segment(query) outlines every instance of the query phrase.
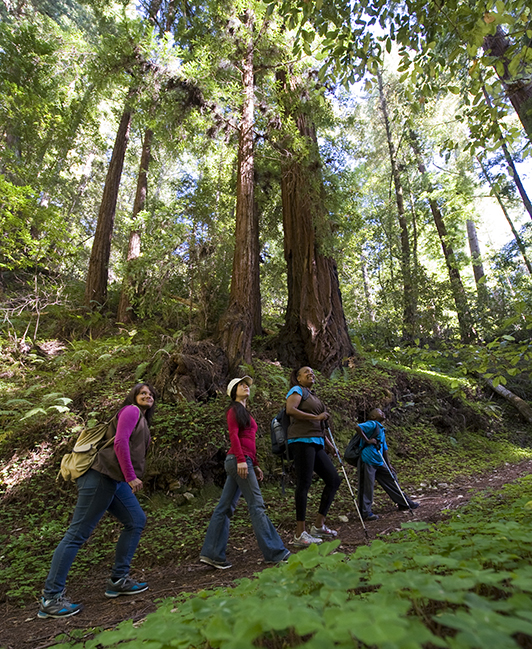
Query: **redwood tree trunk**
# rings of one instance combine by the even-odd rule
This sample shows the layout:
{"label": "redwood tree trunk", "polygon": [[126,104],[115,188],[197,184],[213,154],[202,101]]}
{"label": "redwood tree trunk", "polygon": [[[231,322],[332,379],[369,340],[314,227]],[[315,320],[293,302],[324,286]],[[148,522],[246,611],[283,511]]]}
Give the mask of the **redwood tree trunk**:
{"label": "redwood tree trunk", "polygon": [[[285,324],[278,337],[278,353],[281,361],[292,366],[307,364],[327,374],[340,365],[344,358],[354,353],[347,329],[340,291],[336,262],[332,257],[324,255],[320,249],[321,240],[318,233],[328,226],[324,204],[324,191],[321,173],[321,164],[314,126],[306,115],[299,113],[291,116],[296,122],[299,133],[306,141],[306,155],[300,159],[291,150],[285,149],[281,179],[284,235],[284,252],[287,265],[288,299]],[[279,73],[279,77],[287,88],[286,77]]]}
{"label": "redwood tree trunk", "polygon": [[258,216],[255,209],[254,192],[254,144],[253,140],[254,100],[253,39],[252,40],[253,15],[250,9],[247,13],[247,22],[249,29],[249,37],[244,58],[242,62],[242,78],[244,97],[239,133],[238,169],[235,235],[235,244],[229,306],[218,324],[219,344],[227,354],[230,372],[234,373],[243,361],[249,363],[251,359],[251,344],[256,321],[261,319],[257,311],[260,306],[259,273],[259,247]]}
{"label": "redwood tree trunk", "polygon": [[85,293],[85,303],[87,307],[94,308],[101,305],[105,302],[107,294],[108,271],[112,237],[118,194],[125,154],[129,138],[130,126],[133,112],[129,106],[131,99],[137,93],[130,89],[124,111],[121,118],[116,136],[111,159],[106,179],[96,227],[89,265]]}
{"label": "redwood tree trunk", "polygon": [[501,66],[494,65],[503,85],[507,96],[517,113],[527,135],[531,143],[532,141],[532,82],[529,76],[513,77],[509,70],[509,65],[512,59],[512,54],[508,54],[511,44],[509,40],[501,27],[497,26],[496,33],[485,37],[484,40],[484,50],[490,55],[497,59]]}
{"label": "redwood tree trunk", "polygon": [[[138,228],[133,228],[130,232],[127,256],[126,272],[122,286],[117,316],[117,322],[123,323],[127,323],[131,321],[131,315],[129,294],[131,282],[130,277],[130,272],[131,262],[140,257],[140,250],[141,236]],[[153,131],[148,128],[145,132],[142,148],[140,166],[137,181],[137,186],[132,215],[133,221],[144,208],[147,196],[148,172],[151,159],[151,145],[153,137]]]}
{"label": "redwood tree trunk", "polygon": [[411,247],[403,195],[403,190],[394,146],[381,74],[378,69],[377,73],[381,110],[383,114],[388,146],[393,181],[394,185],[401,240],[401,267],[403,282],[403,330],[402,335],[405,340],[412,341],[417,333],[417,298],[411,270]]}

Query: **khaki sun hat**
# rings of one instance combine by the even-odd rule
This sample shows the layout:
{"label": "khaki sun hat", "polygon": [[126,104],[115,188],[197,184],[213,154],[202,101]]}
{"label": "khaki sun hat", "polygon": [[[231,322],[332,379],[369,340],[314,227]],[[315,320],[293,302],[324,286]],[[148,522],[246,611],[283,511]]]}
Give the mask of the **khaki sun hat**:
{"label": "khaki sun hat", "polygon": [[235,378],[230,381],[227,387],[227,394],[230,398],[233,388],[241,382],[245,382],[248,386],[252,386],[253,380],[250,376],[246,376],[239,378]]}

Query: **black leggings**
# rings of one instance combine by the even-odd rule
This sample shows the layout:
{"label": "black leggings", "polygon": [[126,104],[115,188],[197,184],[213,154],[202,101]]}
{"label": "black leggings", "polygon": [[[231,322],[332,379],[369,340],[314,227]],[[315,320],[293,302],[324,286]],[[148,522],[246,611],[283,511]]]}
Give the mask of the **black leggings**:
{"label": "black leggings", "polygon": [[289,445],[293,455],[296,472],[296,486],[295,493],[296,521],[305,521],[306,513],[308,492],[310,488],[314,471],[325,483],[318,512],[322,515],[326,516],[341,482],[340,478],[331,460],[322,446],[314,443],[300,442],[295,442]]}

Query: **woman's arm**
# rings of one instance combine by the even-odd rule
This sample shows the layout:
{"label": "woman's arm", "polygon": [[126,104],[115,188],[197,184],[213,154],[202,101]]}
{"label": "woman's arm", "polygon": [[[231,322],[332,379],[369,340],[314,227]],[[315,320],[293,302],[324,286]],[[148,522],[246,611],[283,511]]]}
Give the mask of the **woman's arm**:
{"label": "woman's arm", "polygon": [[325,411],[317,415],[310,413],[306,413],[298,408],[302,400],[302,395],[297,393],[293,393],[288,396],[286,403],[286,411],[288,415],[297,419],[317,421],[323,421],[329,418],[329,414]]}
{"label": "woman's arm", "polygon": [[141,480],[137,478],[131,460],[129,444],[130,438],[141,416],[139,408],[133,405],[123,407],[118,416],[117,429],[114,444],[114,449],[119,465],[124,476],[134,493],[142,489],[143,484]]}
{"label": "woman's arm", "polygon": [[237,460],[237,473],[242,479],[246,479],[248,476],[248,469],[246,459],[242,449],[239,434],[239,429],[233,407],[227,413],[227,421],[230,440],[231,448],[234,453]]}

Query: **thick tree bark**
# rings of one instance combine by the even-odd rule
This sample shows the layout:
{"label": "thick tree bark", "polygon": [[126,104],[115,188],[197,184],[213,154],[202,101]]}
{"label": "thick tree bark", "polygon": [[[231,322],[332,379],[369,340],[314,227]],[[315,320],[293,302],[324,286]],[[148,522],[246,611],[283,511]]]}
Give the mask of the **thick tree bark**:
{"label": "thick tree bark", "polygon": [[[278,338],[278,353],[281,361],[292,366],[307,364],[327,374],[340,365],[344,358],[354,353],[347,329],[341,297],[336,263],[333,258],[322,253],[320,249],[322,231],[329,227],[325,213],[320,159],[314,126],[309,118],[300,112],[296,114],[290,112],[291,103],[287,102],[287,113],[295,120],[300,135],[304,138],[306,151],[300,159],[289,147],[285,149],[285,157],[282,163],[282,177],[281,181],[284,235],[284,252],[287,265],[288,299],[285,324]],[[282,72],[278,76],[287,92],[289,83],[296,84],[292,78],[289,82]]]}
{"label": "thick tree bark", "polygon": [[415,287],[412,277],[410,240],[402,187],[395,149],[392,136],[386,98],[384,91],[382,76],[379,69],[377,75],[380,101],[380,105],[383,116],[387,139],[393,181],[394,185],[401,242],[401,267],[403,283],[403,330],[402,335],[404,340],[413,341],[417,332],[417,299]]}
{"label": "thick tree bark", "polygon": [[[495,118],[495,124],[497,131],[500,144],[509,170],[509,174],[513,180],[520,195],[526,210],[532,219],[532,203],[522,182],[519,174],[515,166],[513,158],[508,148],[496,117]],[[484,85],[483,88],[483,92],[487,105],[492,109],[492,104],[491,99]]]}
{"label": "thick tree bark", "polygon": [[488,293],[485,282],[485,275],[475,223],[472,220],[468,219],[466,223],[467,229],[469,246],[471,254],[474,276],[477,289],[477,293],[479,304],[486,305],[488,301]]}
{"label": "thick tree bark", "polygon": [[512,56],[507,54],[512,45],[501,27],[497,26],[496,33],[485,37],[484,42],[484,49],[489,55],[495,57],[500,65],[495,64],[495,69],[503,84],[507,96],[517,113],[530,142],[532,142],[532,82],[530,78],[524,75],[520,77],[512,77],[509,68]]}
{"label": "thick tree bark", "polygon": [[105,302],[107,294],[108,271],[112,237],[118,194],[126,149],[128,144],[130,127],[133,112],[130,107],[130,101],[137,92],[130,89],[126,102],[126,106],[122,114],[115,140],[113,151],[106,179],[96,227],[89,265],[85,293],[85,305],[90,308],[96,308]]}
{"label": "thick tree bark", "polygon": [[[133,228],[130,232],[126,265],[126,271],[122,287],[121,292],[117,315],[117,322],[123,323],[127,323],[131,321],[130,298],[129,300],[130,281],[129,272],[132,261],[139,258],[140,254],[141,240],[140,232],[138,228]],[[148,175],[149,167],[151,159],[151,145],[153,137],[153,131],[148,128],[145,132],[143,141],[140,165],[137,181],[136,193],[133,207],[132,218],[134,222],[137,216],[144,208],[147,197]]]}
{"label": "thick tree bark", "polygon": [[[464,342],[470,342],[477,338],[469,308],[466,293],[460,275],[453,247],[449,243],[447,230],[440,207],[435,199],[429,197],[429,204],[439,237],[449,276],[454,301],[458,319],[461,339]],[[411,144],[417,160],[417,165],[420,172],[428,184],[429,196],[432,194],[433,189],[430,184],[424,163],[421,157],[421,154],[416,134],[412,131],[410,132]]]}
{"label": "thick tree bark", "polygon": [[242,78],[244,97],[239,133],[238,172],[235,235],[235,245],[229,305],[219,322],[218,329],[219,344],[225,351],[228,357],[230,372],[234,373],[243,361],[249,363],[251,359],[251,344],[257,320],[260,322],[259,248],[258,218],[254,198],[254,147],[253,136],[254,114],[254,72],[252,31],[253,27],[253,14],[250,9],[247,13],[249,37],[244,58],[242,62]]}

